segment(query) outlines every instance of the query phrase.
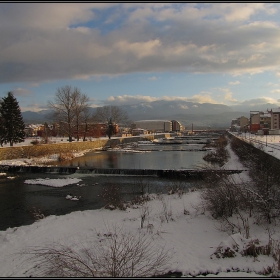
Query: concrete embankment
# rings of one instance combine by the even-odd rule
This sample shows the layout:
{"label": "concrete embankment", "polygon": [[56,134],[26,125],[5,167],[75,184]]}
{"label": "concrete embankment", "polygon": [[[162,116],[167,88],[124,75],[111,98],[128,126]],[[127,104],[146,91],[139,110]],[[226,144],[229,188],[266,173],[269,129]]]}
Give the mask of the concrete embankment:
{"label": "concrete embankment", "polygon": [[45,144],[34,145],[22,146],[16,146],[12,147],[0,148],[0,160],[8,160],[22,158],[27,158],[45,156],[53,154],[65,153],[70,152],[81,152],[85,150],[93,150],[103,148],[107,146],[115,146],[115,145],[148,140],[163,138],[167,138],[176,135],[174,134],[166,133],[168,134],[148,135],[129,137],[123,137],[110,139],[94,139],[94,141],[72,142],[65,143]]}

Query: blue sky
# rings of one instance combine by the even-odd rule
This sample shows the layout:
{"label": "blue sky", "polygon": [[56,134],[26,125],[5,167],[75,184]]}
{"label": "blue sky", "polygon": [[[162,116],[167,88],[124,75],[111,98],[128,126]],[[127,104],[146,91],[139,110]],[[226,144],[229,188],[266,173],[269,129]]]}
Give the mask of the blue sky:
{"label": "blue sky", "polygon": [[47,101],[53,101],[57,88],[67,85],[77,87],[91,98],[91,106],[135,104],[160,100],[180,100],[215,103],[228,105],[273,103],[280,107],[280,3],[170,3],[50,3],[40,3],[0,3],[0,97],[5,97],[8,91],[12,91],[19,102],[22,111],[30,110],[35,111],[46,109]]}

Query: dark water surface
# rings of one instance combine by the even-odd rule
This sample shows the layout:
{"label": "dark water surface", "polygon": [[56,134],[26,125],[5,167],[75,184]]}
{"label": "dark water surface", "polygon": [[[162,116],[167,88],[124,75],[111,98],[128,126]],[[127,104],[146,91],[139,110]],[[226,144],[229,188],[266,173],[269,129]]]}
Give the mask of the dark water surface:
{"label": "dark water surface", "polygon": [[[123,199],[128,200],[132,198],[135,192],[140,192],[139,186],[143,185],[146,192],[161,192],[166,193],[167,187],[176,184],[175,180],[164,179],[155,177],[131,176],[94,175],[80,174],[65,175],[53,174],[31,174],[15,175],[15,179],[0,179],[0,230],[4,230],[10,227],[32,224],[35,220],[32,214],[33,207],[40,210],[45,216],[54,215],[62,215],[76,211],[98,209],[106,205],[100,196],[103,189],[112,185],[121,187]],[[23,182],[28,179],[47,178],[53,179],[64,178],[78,178],[83,180],[77,184],[68,185],[64,187],[58,188],[40,185],[30,185]],[[67,195],[82,197],[77,201],[73,201],[66,199]],[[191,186],[191,182],[185,182],[183,187],[187,188]],[[182,182],[177,183],[182,185]]]}
{"label": "dark water surface", "polygon": [[[63,215],[74,211],[83,210],[99,209],[105,205],[100,195],[104,188],[113,185],[122,187],[123,199],[128,200],[132,198],[132,193],[141,185],[145,186],[145,191],[150,193],[157,192],[166,192],[166,187],[176,183],[171,179],[152,177],[104,175],[98,175],[77,173],[69,175],[36,173],[7,174],[14,177],[14,179],[0,177],[0,230],[4,230],[10,227],[14,227],[31,224],[35,221],[32,214],[33,208],[40,209],[45,216],[54,215]],[[148,145],[138,146],[137,150],[150,150],[150,152],[142,153],[129,153],[117,151],[92,152],[68,162],[63,162],[63,166],[80,166],[98,168],[148,169],[183,169],[196,168],[197,166],[205,163],[202,158],[207,151],[186,151],[189,149],[200,149],[203,145]],[[38,178],[48,178],[52,179],[65,178],[79,178],[83,180],[77,184],[74,184],[59,188],[40,185],[29,185],[23,182],[28,179],[36,179]],[[65,199],[67,195],[82,197],[77,201],[73,201]],[[184,182],[186,188],[191,187],[191,181]],[[60,163],[54,163],[56,166]]]}
{"label": "dark water surface", "polygon": [[118,151],[100,151],[90,152],[81,157],[77,157],[70,161],[58,162],[53,163],[54,165],[63,166],[76,166],[94,168],[107,168],[130,169],[186,169],[197,168],[198,165],[205,163],[203,157],[208,151],[195,151],[202,148],[203,144],[195,144],[187,145],[140,145],[135,150],[140,152],[144,150],[146,151],[142,153]]}

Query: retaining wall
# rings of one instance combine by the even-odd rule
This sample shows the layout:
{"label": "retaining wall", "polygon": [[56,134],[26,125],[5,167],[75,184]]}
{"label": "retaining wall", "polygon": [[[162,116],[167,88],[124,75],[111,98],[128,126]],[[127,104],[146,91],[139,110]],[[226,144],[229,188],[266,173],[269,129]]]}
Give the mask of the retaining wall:
{"label": "retaining wall", "polygon": [[148,135],[129,137],[123,137],[111,139],[96,139],[92,141],[74,142],[49,144],[43,144],[24,146],[19,146],[0,148],[0,160],[8,160],[22,158],[27,158],[44,156],[54,154],[64,153],[71,152],[80,152],[86,150],[93,150],[106,147],[107,146],[113,146],[118,144],[122,144],[140,141],[147,140],[162,138],[167,138],[176,134],[165,133],[167,134]]}

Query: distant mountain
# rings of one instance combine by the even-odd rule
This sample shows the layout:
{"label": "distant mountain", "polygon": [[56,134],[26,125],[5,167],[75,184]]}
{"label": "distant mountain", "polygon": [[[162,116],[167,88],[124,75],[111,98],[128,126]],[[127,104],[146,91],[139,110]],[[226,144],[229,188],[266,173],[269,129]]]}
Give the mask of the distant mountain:
{"label": "distant mountain", "polygon": [[263,104],[259,104],[249,105],[247,104],[235,105],[231,107],[234,111],[247,111],[250,115],[250,110],[253,111],[262,111],[271,110],[273,108],[278,108],[279,106],[279,105],[271,103],[267,103]]}
{"label": "distant mountain", "polygon": [[121,107],[126,110],[129,116],[134,120],[154,118],[169,118],[174,115],[181,114],[185,115],[194,114],[201,114],[202,112],[205,114],[217,114],[225,112],[229,112],[232,111],[231,108],[225,105],[218,104],[202,103],[203,104],[198,103],[182,101],[155,101],[153,102],[149,102],[132,105],[126,105]]}
{"label": "distant mountain", "polygon": [[[258,104],[253,106],[245,104],[241,105],[229,106],[219,104],[203,103],[189,102],[177,100],[175,101],[169,101],[161,100],[163,101],[158,101],[142,103],[131,105],[126,105],[118,106],[122,109],[125,110],[132,121],[158,119],[178,120],[189,130],[193,124],[197,129],[202,128],[229,128],[232,119],[242,116],[249,117],[250,113],[250,110],[265,110],[278,107],[276,104]],[[27,111],[21,113],[26,124],[35,123],[51,122],[50,116],[51,110],[41,110],[43,111],[35,112]],[[97,109],[91,107],[91,114]]]}
{"label": "distant mountain", "polygon": [[32,124],[39,122],[37,123],[42,123],[46,121],[47,123],[50,119],[50,116],[52,111],[50,110],[43,110],[36,112],[30,111],[26,111],[22,112],[22,116],[25,123],[27,124],[34,123]]}

